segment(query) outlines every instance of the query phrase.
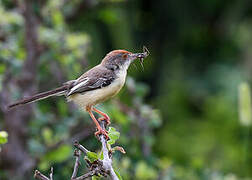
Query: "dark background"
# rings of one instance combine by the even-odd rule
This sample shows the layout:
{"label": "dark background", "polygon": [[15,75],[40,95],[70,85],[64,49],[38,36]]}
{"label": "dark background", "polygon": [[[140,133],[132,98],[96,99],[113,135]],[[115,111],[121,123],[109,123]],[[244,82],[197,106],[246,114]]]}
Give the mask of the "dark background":
{"label": "dark background", "polygon": [[[76,78],[93,66],[99,63],[106,53],[115,49],[125,49],[132,52],[141,52],[144,44],[152,54],[144,60],[144,71],[138,61],[128,69],[128,80],[121,93],[114,99],[97,107],[111,115],[112,125],[122,134],[117,144],[123,147],[127,153],[123,155],[117,152],[114,157],[114,164],[124,179],[198,180],[211,179],[239,180],[252,178],[251,129],[250,82],[251,84],[252,6],[251,1],[225,0],[161,0],[157,1],[145,0],[35,0],[0,0],[0,129],[8,132],[8,143],[1,146],[0,179],[32,179],[34,169],[38,169],[45,173],[49,173],[50,166],[54,167],[55,179],[70,179],[74,160],[72,154],[74,149],[72,143],[77,139],[90,150],[96,151],[101,147],[93,135],[95,128],[89,116],[75,107],[72,103],[66,103],[63,97],[55,97],[8,111],[4,107],[16,99],[60,86],[65,81]],[[86,171],[83,161],[81,174]]]}

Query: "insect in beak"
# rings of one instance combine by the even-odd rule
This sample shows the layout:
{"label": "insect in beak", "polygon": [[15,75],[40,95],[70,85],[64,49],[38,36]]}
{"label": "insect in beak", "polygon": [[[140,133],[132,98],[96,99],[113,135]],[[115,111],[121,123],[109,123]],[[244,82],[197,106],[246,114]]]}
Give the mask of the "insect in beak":
{"label": "insect in beak", "polygon": [[144,45],[143,47],[143,53],[134,53],[130,55],[132,59],[134,59],[139,58],[142,62],[144,58],[145,58],[150,54],[148,50]]}
{"label": "insect in beak", "polygon": [[148,49],[144,46],[143,47],[143,54],[142,52],[140,58],[139,56],[141,66],[142,66],[143,71],[144,69],[143,62],[145,57],[146,57],[150,54]]}
{"label": "insect in beak", "polygon": [[148,50],[144,45],[143,47],[143,53],[137,53],[131,54],[132,59],[137,59],[137,57],[140,61],[140,63],[142,67],[143,70],[144,68],[143,64],[144,58],[145,58],[150,54]]}

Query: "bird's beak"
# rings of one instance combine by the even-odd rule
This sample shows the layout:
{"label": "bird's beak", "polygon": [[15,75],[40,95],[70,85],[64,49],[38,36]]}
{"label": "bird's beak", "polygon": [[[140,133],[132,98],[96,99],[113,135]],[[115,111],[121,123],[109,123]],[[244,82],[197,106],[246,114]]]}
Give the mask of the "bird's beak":
{"label": "bird's beak", "polygon": [[147,55],[144,53],[134,53],[130,55],[132,61],[133,60],[134,60],[138,58],[145,58]]}
{"label": "bird's beak", "polygon": [[142,66],[142,67],[144,71],[143,60],[145,58],[150,54],[148,50],[144,45],[143,47],[143,53],[135,53],[131,54],[131,55],[130,59],[133,60],[137,59],[138,58],[139,58],[141,66]]}
{"label": "bird's beak", "polygon": [[149,55],[149,51],[148,50],[144,45],[143,49],[143,53],[133,53],[130,55],[130,59],[133,60],[137,59],[138,57],[141,61]]}

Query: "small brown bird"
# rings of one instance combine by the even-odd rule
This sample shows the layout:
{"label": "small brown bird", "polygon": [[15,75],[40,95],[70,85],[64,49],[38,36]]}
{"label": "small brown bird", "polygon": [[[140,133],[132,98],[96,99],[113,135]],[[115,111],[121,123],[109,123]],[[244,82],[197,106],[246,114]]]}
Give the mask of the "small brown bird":
{"label": "small brown bird", "polygon": [[144,52],[142,53],[132,53],[125,50],[116,50],[112,51],[106,55],[102,62],[85,73],[77,79],[69,81],[65,83],[60,87],[46,92],[40,93],[35,95],[16,102],[8,106],[10,108],[20,105],[29,103],[33,102],[53,96],[65,95],[68,101],[72,101],[76,104],[81,108],[86,110],[89,114],[96,125],[98,130],[94,135],[104,134],[108,138],[107,132],[102,129],[92,112],[93,111],[103,116],[97,120],[106,120],[109,125],[110,119],[108,115],[100,111],[93,106],[98,104],[116,95],[121,89],[124,85],[127,73],[127,70],[132,61],[139,58],[142,65],[143,59],[149,55],[149,51],[145,47],[143,48]]}

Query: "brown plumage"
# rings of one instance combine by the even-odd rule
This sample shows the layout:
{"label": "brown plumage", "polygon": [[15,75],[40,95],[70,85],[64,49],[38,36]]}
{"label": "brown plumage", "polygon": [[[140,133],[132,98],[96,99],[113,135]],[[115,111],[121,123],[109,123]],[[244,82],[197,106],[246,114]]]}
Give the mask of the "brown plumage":
{"label": "brown plumage", "polygon": [[39,100],[44,99],[57,94],[57,93],[61,93],[63,91],[67,90],[68,86],[66,85],[63,86],[58,88],[45,92],[40,93],[30,97],[24,99],[16,102],[12,104],[8,105],[8,108],[12,108],[16,106],[25,104],[33,102]]}
{"label": "brown plumage", "polygon": [[108,137],[106,132],[102,130],[102,129],[92,113],[94,111],[104,116],[98,120],[105,120],[109,123],[109,117],[104,113],[93,107],[93,106],[106,100],[112,97],[117,94],[124,85],[127,73],[127,69],[133,60],[138,58],[142,59],[148,56],[149,52],[139,53],[132,53],[125,50],[114,50],[107,54],[104,58],[100,64],[94,67],[75,80],[72,80],[65,83],[60,87],[46,92],[40,93],[35,95],[16,102],[8,106],[10,108],[21,105],[33,102],[53,96],[57,96],[64,95],[67,97],[68,101],[72,101],[76,104],[83,108],[88,112],[95,123],[98,129],[96,135],[103,133],[107,137]]}

